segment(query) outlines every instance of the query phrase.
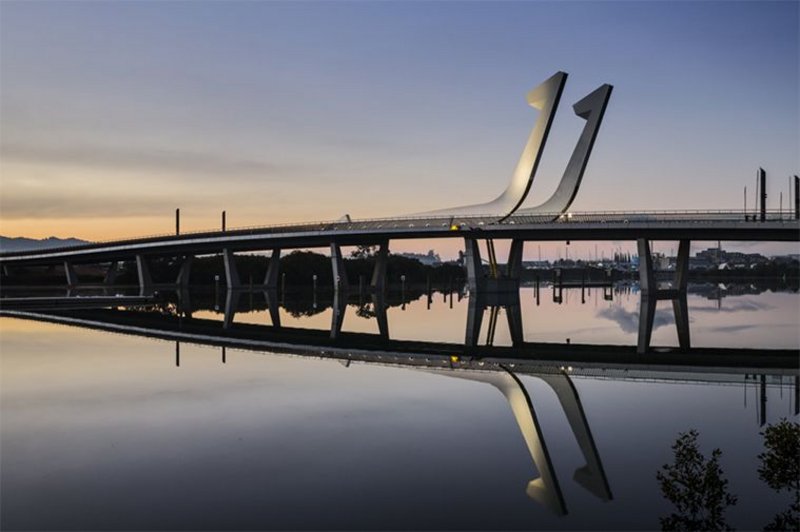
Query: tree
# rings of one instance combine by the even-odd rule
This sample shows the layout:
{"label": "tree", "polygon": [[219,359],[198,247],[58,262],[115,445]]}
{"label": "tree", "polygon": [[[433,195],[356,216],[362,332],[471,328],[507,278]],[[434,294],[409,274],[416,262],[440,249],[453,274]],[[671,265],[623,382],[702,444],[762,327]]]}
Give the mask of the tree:
{"label": "tree", "polygon": [[373,257],[376,250],[377,246],[365,245],[358,245],[350,254],[351,257],[357,259],[365,259]]}
{"label": "tree", "polygon": [[714,449],[709,460],[700,452],[697,441],[698,433],[695,429],[688,432],[681,433],[672,447],[674,454],[674,464],[665,464],[656,476],[663,496],[674,504],[676,511],[668,516],[660,518],[662,530],[732,530],[725,520],[723,513],[727,507],[737,504],[737,497],[728,493],[727,487],[728,483],[719,464],[722,453],[719,449]]}
{"label": "tree", "polygon": [[770,425],[760,434],[764,437],[764,444],[766,451],[758,455],[761,464],[758,470],[759,478],[771,488],[779,492],[786,490],[793,493],[793,500],[788,509],[776,515],[770,523],[765,526],[765,530],[800,530],[800,424],[783,419],[778,423]]}

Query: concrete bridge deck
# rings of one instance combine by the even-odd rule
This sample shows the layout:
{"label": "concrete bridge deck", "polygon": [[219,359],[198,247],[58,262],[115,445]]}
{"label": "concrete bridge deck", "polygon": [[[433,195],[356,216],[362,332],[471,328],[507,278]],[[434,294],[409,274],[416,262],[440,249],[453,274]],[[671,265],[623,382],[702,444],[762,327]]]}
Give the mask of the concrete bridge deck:
{"label": "concrete bridge deck", "polygon": [[740,211],[683,211],[679,212],[632,212],[578,213],[563,215],[513,215],[502,223],[497,223],[497,216],[398,218],[321,222],[155,236],[96,243],[43,250],[0,253],[0,266],[63,264],[64,260],[75,264],[130,259],[137,255],[164,256],[218,254],[224,249],[237,252],[329,246],[333,243],[341,246],[379,243],[399,239],[465,238],[470,239],[504,239],[528,241],[579,240],[715,240],[738,241],[800,241],[800,220],[790,218],[789,213],[768,212],[765,221],[757,221],[754,215],[746,215]]}

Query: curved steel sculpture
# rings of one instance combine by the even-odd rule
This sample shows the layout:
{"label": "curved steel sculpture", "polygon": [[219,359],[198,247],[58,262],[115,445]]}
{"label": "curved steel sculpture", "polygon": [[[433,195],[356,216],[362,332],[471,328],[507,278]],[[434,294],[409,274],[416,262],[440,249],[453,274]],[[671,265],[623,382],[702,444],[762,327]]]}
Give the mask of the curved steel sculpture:
{"label": "curved steel sculpture", "polygon": [[506,190],[494,200],[487,203],[443,209],[416,214],[416,216],[439,215],[475,215],[500,214],[504,219],[514,213],[525,199],[530,189],[544,150],[545,145],[568,75],[563,72],[557,72],[527,94],[527,103],[540,112]]}
{"label": "curved steel sculpture", "polygon": [[559,71],[527,94],[528,104],[541,111],[506,190],[491,202],[419,213],[415,216],[499,215],[498,222],[502,222],[516,212],[520,214],[562,214],[569,208],[577,193],[613,88],[610,84],[604,84],[572,106],[577,116],[587,121],[579,138],[557,189],[549,199],[535,207],[518,210],[530,191],[561,96],[568,74]]}
{"label": "curved steel sculpture", "polygon": [[518,214],[561,214],[567,211],[576,196],[600,127],[613,87],[608,84],[604,84],[576,103],[573,108],[576,115],[586,120],[584,128],[574,149],[561,180],[556,190],[549,199],[537,206],[520,210]]}

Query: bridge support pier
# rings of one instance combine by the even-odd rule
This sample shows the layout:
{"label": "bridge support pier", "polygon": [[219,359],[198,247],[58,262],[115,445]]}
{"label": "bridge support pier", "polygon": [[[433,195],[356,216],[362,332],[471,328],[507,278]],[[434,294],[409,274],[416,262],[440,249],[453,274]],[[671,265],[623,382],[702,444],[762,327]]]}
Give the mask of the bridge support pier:
{"label": "bridge support pier", "polygon": [[281,325],[279,307],[279,300],[277,290],[269,288],[263,291],[267,307],[273,327],[280,329]]}
{"label": "bridge support pier", "polygon": [[506,276],[488,277],[484,274],[479,247],[477,239],[465,237],[465,250],[464,259],[466,263],[468,286],[471,292],[479,291],[492,293],[499,292],[516,292],[519,288],[519,279],[522,268],[522,255],[524,240],[512,239]]}
{"label": "bridge support pier", "polygon": [[332,317],[330,337],[332,339],[336,339],[340,336],[343,324],[343,322],[347,306],[347,296],[344,292],[337,289],[334,293],[332,308],[333,312]]}
{"label": "bridge support pier", "polygon": [[690,243],[688,239],[680,240],[676,262],[673,289],[660,289],[654,271],[650,249],[650,242],[646,239],[638,239],[637,244],[639,255],[640,287],[641,294],[639,328],[637,347],[637,351],[640,355],[649,351],[655,315],[656,305],[659,300],[672,300],[673,312],[678,333],[679,348],[684,351],[690,349],[690,332],[689,328],[687,294],[689,266]]}
{"label": "bridge support pier", "polygon": [[511,243],[507,267],[507,274],[509,278],[519,280],[521,275],[524,244],[523,240],[514,239]]}
{"label": "bridge support pier", "polygon": [[194,255],[188,255],[183,258],[176,280],[176,285],[184,288],[189,286],[190,282],[191,270],[193,263],[194,259]]}
{"label": "bridge support pier", "polygon": [[657,282],[655,278],[654,273],[650,248],[650,242],[646,239],[637,239],[637,245],[639,260],[639,289],[642,294],[649,294],[651,290],[657,290]]}
{"label": "bridge support pier", "polygon": [[73,265],[68,261],[64,261],[64,268],[67,285],[70,287],[74,287],[78,285],[78,278],[75,272]]}
{"label": "bridge support pier", "polygon": [[477,291],[485,286],[479,246],[477,240],[472,238],[465,238],[465,253],[464,258],[466,265],[468,284],[470,291]]}
{"label": "bridge support pier", "polygon": [[152,292],[153,286],[153,282],[151,277],[147,260],[143,255],[136,255],[136,261],[140,292],[140,295],[144,295]]}
{"label": "bridge support pier", "polygon": [[235,260],[235,255],[230,249],[226,248],[223,251],[223,259],[225,271],[227,287],[229,290],[241,288],[241,282]]}
{"label": "bridge support pier", "polygon": [[387,271],[389,245],[387,240],[379,244],[378,250],[375,256],[375,265],[373,271],[370,287],[376,292],[382,293],[385,291]]}
{"label": "bridge support pier", "polygon": [[468,302],[468,311],[465,341],[466,347],[478,347],[483,318],[486,308],[492,308],[491,321],[487,330],[487,345],[493,345],[499,308],[505,309],[512,345],[519,346],[523,344],[524,340],[519,292],[496,294],[478,292],[470,295]]}
{"label": "bridge support pier", "polygon": [[675,323],[677,330],[679,347],[681,351],[687,351],[691,348],[687,297],[686,292],[680,292],[676,290],[665,290],[655,294],[641,293],[639,325],[637,344],[637,354],[646,354],[650,349],[650,344],[654,322],[657,302],[661,300],[671,300],[672,304]]}
{"label": "bridge support pier", "polygon": [[179,316],[185,316],[191,318],[193,313],[193,310],[190,293],[187,287],[180,287],[177,291],[178,312]]}
{"label": "bridge support pier", "polygon": [[279,247],[272,250],[272,254],[269,262],[264,281],[264,285],[269,290],[273,290],[277,289],[279,273],[281,250]]}
{"label": "bridge support pier", "polygon": [[227,289],[223,322],[223,328],[228,329],[233,325],[235,313],[238,309],[239,303],[241,296],[241,291],[234,289]]}
{"label": "bridge support pier", "polygon": [[[655,273],[650,248],[650,241],[647,239],[638,239],[637,244],[639,259],[639,263],[640,291],[644,294],[658,294],[660,291]],[[679,240],[678,254],[676,259],[675,274],[673,285],[673,291],[685,292],[688,285],[688,279],[690,244],[688,239]]]}
{"label": "bridge support pier", "polygon": [[349,290],[349,284],[340,245],[337,243],[331,243],[330,247],[333,278],[333,281],[335,290]]}
{"label": "bridge support pier", "polygon": [[371,297],[378,326],[379,334],[382,339],[387,340],[389,339],[389,332],[387,312],[387,307],[384,292],[375,290]]}

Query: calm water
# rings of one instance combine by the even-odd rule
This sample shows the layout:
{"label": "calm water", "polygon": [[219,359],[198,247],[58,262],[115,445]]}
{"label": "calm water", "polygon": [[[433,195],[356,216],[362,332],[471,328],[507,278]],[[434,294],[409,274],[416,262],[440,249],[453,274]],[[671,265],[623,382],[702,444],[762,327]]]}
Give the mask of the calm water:
{"label": "calm water", "polygon": [[[674,458],[670,447],[680,433],[696,428],[702,453],[721,448],[720,464],[738,503],[725,511],[727,523],[739,529],[761,528],[790,504],[789,493],[777,493],[759,479],[757,455],[764,450],[760,431],[784,417],[797,422],[797,369],[727,369],[723,358],[716,369],[684,367],[646,368],[647,359],[630,371],[620,363],[527,366],[483,367],[454,358],[448,364],[424,363],[425,354],[407,356],[422,364],[412,368],[395,362],[408,354],[349,361],[248,349],[221,348],[183,340],[177,361],[175,343],[167,333],[152,339],[161,318],[171,328],[175,304],[147,311],[149,323],[134,334],[12,317],[0,318],[1,385],[0,457],[2,529],[442,529],[659,529],[659,518],[675,510],[659,489],[656,473]],[[796,292],[762,291],[750,286],[695,285],[688,297],[691,347],[797,351],[800,298]],[[519,303],[525,347],[535,354],[540,344],[559,344],[558,353],[569,353],[569,344],[618,345],[620,353],[637,344],[640,302],[635,286],[565,292],[559,305],[549,287],[542,287],[538,305],[533,288],[522,288]],[[470,299],[436,294],[391,301],[386,313],[390,340],[464,344]],[[232,325],[223,329],[225,294],[193,294],[192,318],[181,318],[179,328],[207,322],[220,338],[272,325],[263,294],[242,294]],[[312,329],[311,337],[327,338],[335,320],[330,295],[314,301],[288,295],[278,317],[284,329]],[[341,334],[363,332],[380,339],[375,305],[356,296],[345,309]],[[491,305],[482,313],[478,345],[513,346],[506,307],[500,309],[494,326]],[[659,353],[679,344],[671,302],[663,301],[656,308],[651,342]],[[93,323],[106,319],[101,311],[92,311]]]}

